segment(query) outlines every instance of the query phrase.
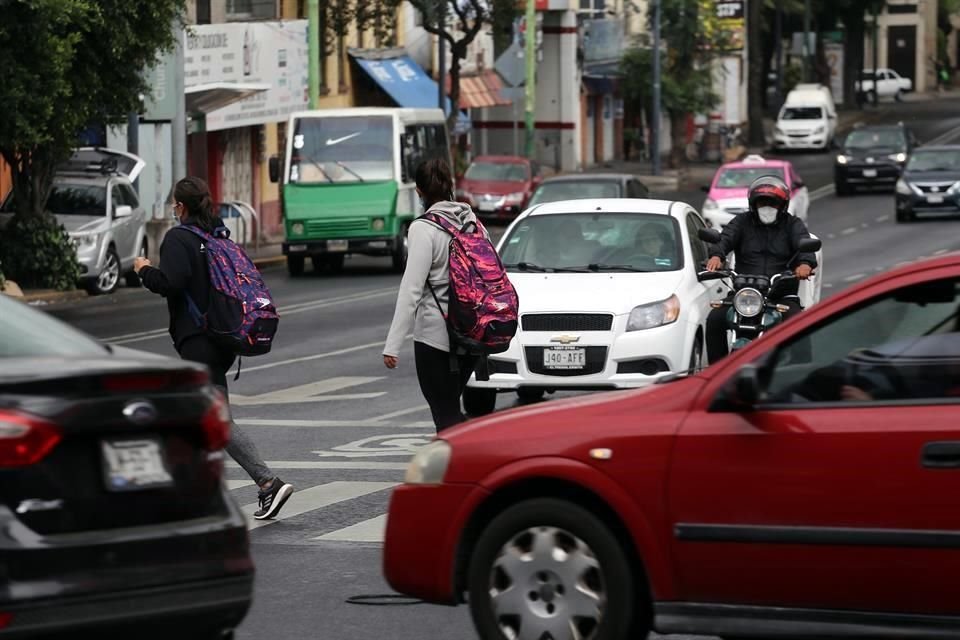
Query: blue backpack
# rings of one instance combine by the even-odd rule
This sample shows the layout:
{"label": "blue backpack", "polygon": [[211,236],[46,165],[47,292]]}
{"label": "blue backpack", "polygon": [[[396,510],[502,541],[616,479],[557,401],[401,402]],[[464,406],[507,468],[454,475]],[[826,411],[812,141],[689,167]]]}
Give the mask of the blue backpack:
{"label": "blue backpack", "polygon": [[217,343],[239,356],[254,356],[266,354],[270,351],[278,327],[279,317],[270,293],[259,271],[241,247],[229,239],[229,230],[220,226],[211,234],[189,224],[179,227],[199,236],[204,242],[210,282],[210,295],[206,313],[201,312],[193,300],[187,295],[188,308],[195,322]]}

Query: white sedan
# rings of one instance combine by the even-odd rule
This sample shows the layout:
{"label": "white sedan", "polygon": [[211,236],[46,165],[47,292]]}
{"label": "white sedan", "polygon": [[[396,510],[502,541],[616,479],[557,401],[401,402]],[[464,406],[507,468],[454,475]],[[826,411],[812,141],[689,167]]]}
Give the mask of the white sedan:
{"label": "white sedan", "polygon": [[704,364],[704,332],[711,301],[725,297],[729,288],[718,281],[700,283],[697,274],[707,257],[707,247],[696,235],[706,225],[698,212],[685,203],[650,199],[584,199],[536,205],[521,214],[507,229],[497,248],[520,297],[520,328],[508,351],[489,357],[489,380],[478,380],[474,373],[463,396],[466,411],[475,416],[493,411],[497,392],[516,392],[527,402],[555,390],[590,390],[640,387],[675,372],[701,368]]}

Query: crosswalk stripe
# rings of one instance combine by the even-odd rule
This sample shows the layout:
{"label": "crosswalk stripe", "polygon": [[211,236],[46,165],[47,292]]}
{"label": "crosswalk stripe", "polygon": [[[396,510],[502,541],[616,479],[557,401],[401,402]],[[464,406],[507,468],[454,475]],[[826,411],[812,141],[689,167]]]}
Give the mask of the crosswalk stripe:
{"label": "crosswalk stripe", "polygon": [[387,515],[383,514],[347,527],[324,534],[312,539],[320,541],[377,542],[375,543],[383,542],[385,535]]}
{"label": "crosswalk stripe", "polygon": [[255,503],[244,505],[241,509],[249,518],[248,529],[252,530],[265,526],[334,504],[392,488],[399,483],[392,482],[353,481],[334,481],[299,491],[295,491],[277,517],[272,520],[252,520],[252,514],[259,509],[259,505]]}

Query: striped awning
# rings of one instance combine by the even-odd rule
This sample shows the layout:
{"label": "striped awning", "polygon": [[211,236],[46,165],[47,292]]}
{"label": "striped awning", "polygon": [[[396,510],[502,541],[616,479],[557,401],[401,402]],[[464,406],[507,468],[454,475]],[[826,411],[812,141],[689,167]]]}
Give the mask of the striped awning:
{"label": "striped awning", "polygon": [[[501,94],[503,83],[495,71],[488,69],[477,74],[461,75],[460,80],[460,90],[459,105],[461,109],[474,108],[480,108],[509,105],[513,103]],[[446,84],[449,95],[450,79],[447,75]]]}

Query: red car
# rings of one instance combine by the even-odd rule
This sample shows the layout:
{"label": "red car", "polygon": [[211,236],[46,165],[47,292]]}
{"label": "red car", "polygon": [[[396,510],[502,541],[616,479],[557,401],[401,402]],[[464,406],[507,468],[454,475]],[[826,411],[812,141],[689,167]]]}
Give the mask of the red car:
{"label": "red car", "polygon": [[457,194],[458,199],[469,204],[481,218],[509,220],[524,210],[535,189],[542,181],[541,169],[537,162],[518,156],[479,156],[470,165],[459,183]]}
{"label": "red car", "polygon": [[586,638],[612,640],[645,638],[649,631],[744,637],[960,638],[960,266],[959,253],[884,273],[821,303],[704,371],[636,391],[607,393],[521,408],[453,428],[418,452],[391,500],[384,552],[384,574],[394,590],[432,602],[450,604],[468,602],[480,638]]}

